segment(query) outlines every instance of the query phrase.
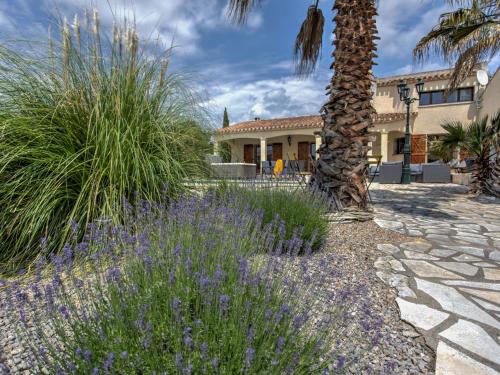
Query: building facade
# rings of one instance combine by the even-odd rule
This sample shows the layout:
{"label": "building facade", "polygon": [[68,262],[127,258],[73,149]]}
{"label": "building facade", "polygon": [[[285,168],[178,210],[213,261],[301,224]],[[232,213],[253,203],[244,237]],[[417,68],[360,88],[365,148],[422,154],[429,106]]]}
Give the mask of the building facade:
{"label": "building facade", "polygon": [[[412,163],[424,163],[433,160],[428,148],[432,141],[442,136],[445,132],[441,125],[444,121],[457,120],[466,123],[488,114],[491,115],[500,109],[500,69],[492,78],[487,86],[481,86],[477,80],[475,72],[462,83],[458,89],[445,95],[452,74],[452,70],[435,71],[379,78],[375,80],[373,103],[377,113],[374,119],[374,127],[369,130],[372,134],[371,151],[372,155],[380,155],[383,161],[399,161],[403,159],[403,151],[406,116],[406,109],[404,103],[400,102],[397,86],[403,79],[413,91],[413,97],[419,97],[414,86],[418,78],[423,79],[425,83],[424,90],[419,100],[412,104],[410,116]],[[321,145],[321,138],[314,134],[321,129],[323,122],[319,115],[274,119],[257,119],[236,124],[223,129],[218,129],[215,136],[215,153],[220,142],[228,142],[231,147],[231,162],[256,163],[259,167],[261,161],[282,159],[287,160],[306,160],[306,169],[309,169],[309,160],[317,158],[316,149]]]}

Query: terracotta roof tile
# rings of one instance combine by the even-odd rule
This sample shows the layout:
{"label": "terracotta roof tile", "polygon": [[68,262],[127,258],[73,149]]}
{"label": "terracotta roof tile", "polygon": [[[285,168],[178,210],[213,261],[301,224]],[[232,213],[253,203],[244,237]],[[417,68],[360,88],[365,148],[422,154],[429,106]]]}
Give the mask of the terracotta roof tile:
{"label": "terracotta roof tile", "polygon": [[[293,129],[321,128],[323,125],[323,121],[321,115],[308,115],[310,116],[305,116],[282,118],[275,119],[246,121],[223,128],[217,130],[217,134],[224,134],[247,133],[265,131],[269,131]],[[382,113],[376,115],[374,119],[375,123],[385,123],[405,119],[406,113]],[[412,117],[418,116],[416,112],[412,112]]]}

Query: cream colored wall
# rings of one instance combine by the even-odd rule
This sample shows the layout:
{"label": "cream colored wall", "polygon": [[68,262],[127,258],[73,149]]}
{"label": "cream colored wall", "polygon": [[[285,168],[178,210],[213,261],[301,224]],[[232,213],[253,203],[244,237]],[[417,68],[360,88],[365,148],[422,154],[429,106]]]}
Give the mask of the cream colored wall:
{"label": "cream colored wall", "polygon": [[482,95],[482,99],[480,113],[480,117],[487,115],[491,116],[497,113],[500,108],[500,68],[499,68],[489,83],[486,88],[480,95]]}
{"label": "cream colored wall", "polygon": [[443,134],[445,132],[441,125],[446,121],[452,121],[457,120],[466,123],[473,120],[477,113],[476,107],[474,102],[466,104],[448,104],[419,107],[418,114],[413,127],[413,134]]}
{"label": "cream colored wall", "polygon": [[[417,100],[412,106],[410,110],[413,112],[418,112],[418,115],[412,124],[412,132],[415,134],[442,134],[444,131],[441,126],[442,122],[448,120],[459,120],[465,122],[473,120],[478,114],[475,103],[473,102],[442,104],[426,106],[419,106]],[[377,87],[377,91],[374,99],[374,106],[378,113],[404,113],[406,109],[405,105],[400,102],[396,85]],[[440,80],[425,83],[424,92],[443,90],[448,87],[448,80]],[[476,79],[472,77],[462,83],[459,87],[474,87],[474,98],[477,94],[477,86]],[[394,130],[394,123],[388,124],[378,124],[375,131],[379,131],[380,128],[389,127]],[[419,97],[413,84],[412,84],[412,97]],[[488,99],[492,99],[488,93]]]}
{"label": "cream colored wall", "polygon": [[[282,143],[283,147],[283,159],[288,160],[294,160],[294,154],[298,154],[298,142],[306,142],[315,143],[315,135],[292,135],[291,147],[288,143],[288,133],[285,134],[279,137],[269,138],[266,139],[268,145],[275,143]],[[243,162],[244,158],[244,144],[253,144],[256,146],[260,145],[260,139],[252,138],[244,138],[242,139],[236,139],[228,141],[231,146],[231,162]]]}
{"label": "cream colored wall", "polygon": [[396,132],[392,131],[394,132],[389,132],[388,138],[389,144],[389,148],[388,146],[389,151],[388,160],[389,162],[402,161],[403,161],[403,154],[394,154],[394,146],[397,138],[401,138],[405,136],[405,132]]}

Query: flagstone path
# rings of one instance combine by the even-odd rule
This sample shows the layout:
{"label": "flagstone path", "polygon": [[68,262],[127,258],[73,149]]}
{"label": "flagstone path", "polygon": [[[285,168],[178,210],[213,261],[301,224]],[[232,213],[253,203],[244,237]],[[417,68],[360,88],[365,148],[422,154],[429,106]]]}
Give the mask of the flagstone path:
{"label": "flagstone path", "polygon": [[500,374],[500,200],[485,198],[469,198],[464,187],[456,185],[417,184],[405,185],[383,185],[373,184],[370,191],[375,204],[376,222],[381,227],[414,237],[413,241],[402,243],[397,246],[383,243],[377,246],[382,254],[375,263],[378,277],[399,291],[397,301],[402,319],[413,325],[424,337],[429,346],[436,350],[436,375],[465,375]]}

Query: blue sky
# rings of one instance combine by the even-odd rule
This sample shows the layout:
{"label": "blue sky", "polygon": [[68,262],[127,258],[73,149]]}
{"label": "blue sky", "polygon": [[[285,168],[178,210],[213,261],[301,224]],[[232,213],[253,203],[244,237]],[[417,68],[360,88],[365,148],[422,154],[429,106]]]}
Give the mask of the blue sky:
{"label": "blue sky", "polygon": [[[113,20],[113,13],[121,15],[135,14],[137,27],[142,38],[157,38],[167,47],[173,42],[176,47],[173,59],[174,69],[190,73],[191,79],[198,89],[202,91],[217,126],[224,107],[228,107],[231,123],[238,122],[258,116],[264,118],[291,116],[317,113],[325,99],[324,88],[328,83],[331,74],[328,68],[331,63],[332,0],[319,0],[326,20],[322,57],[316,73],[306,79],[298,79],[293,75],[292,54],[294,40],[311,1],[303,0],[264,0],[251,15],[247,26],[237,27],[228,23],[224,16],[226,0],[9,0],[2,0],[0,4],[0,40],[26,38],[44,39],[46,35],[48,22],[54,22],[54,15],[59,13],[71,20],[74,14],[85,7],[94,6],[99,9],[104,29],[110,30]],[[441,59],[434,58],[422,66],[413,66],[411,52],[417,41],[437,22],[439,15],[448,9],[445,0],[379,0],[378,28],[380,37],[377,64],[374,70],[375,76],[381,76],[444,68],[448,67]],[[494,71],[500,64],[498,54],[490,64],[490,71]]]}

